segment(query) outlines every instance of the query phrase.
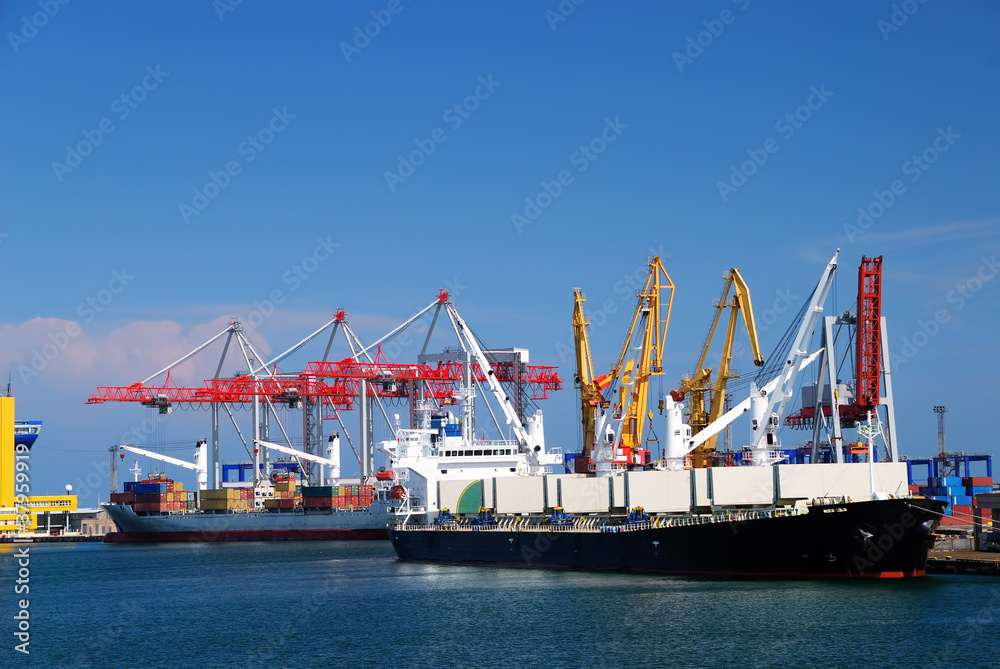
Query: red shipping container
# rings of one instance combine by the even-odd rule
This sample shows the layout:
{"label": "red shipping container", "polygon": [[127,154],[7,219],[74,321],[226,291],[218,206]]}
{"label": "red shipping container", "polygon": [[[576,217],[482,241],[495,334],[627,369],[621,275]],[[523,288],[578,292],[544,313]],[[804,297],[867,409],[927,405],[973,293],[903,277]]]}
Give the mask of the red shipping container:
{"label": "red shipping container", "polygon": [[136,494],[130,491],[131,492],[111,493],[111,503],[131,504],[135,502]]}
{"label": "red shipping container", "polygon": [[159,503],[143,502],[137,502],[134,506],[134,510],[138,512],[159,512],[161,508]]}
{"label": "red shipping container", "polygon": [[360,506],[360,498],[356,496],[353,496],[349,498],[349,505],[352,506]]}
{"label": "red shipping container", "polygon": [[989,477],[967,477],[962,479],[964,487],[985,487],[992,486],[994,481]]}
{"label": "red shipping container", "polygon": [[952,505],[952,511],[953,517],[957,520],[963,521],[963,524],[972,524],[973,506],[957,505]]}
{"label": "red shipping container", "polygon": [[284,509],[293,509],[295,505],[295,499],[290,499],[284,498],[279,501],[279,508]]}
{"label": "red shipping container", "polygon": [[915,484],[908,486],[910,494],[920,494],[920,489],[922,486]]}

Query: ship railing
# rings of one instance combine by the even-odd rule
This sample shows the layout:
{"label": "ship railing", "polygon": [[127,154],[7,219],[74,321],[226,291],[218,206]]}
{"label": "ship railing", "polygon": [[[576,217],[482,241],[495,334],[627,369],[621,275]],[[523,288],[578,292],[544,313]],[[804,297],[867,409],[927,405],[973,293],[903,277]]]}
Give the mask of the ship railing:
{"label": "ship railing", "polygon": [[[675,528],[718,523],[729,523],[804,515],[808,510],[793,507],[773,509],[745,509],[701,515],[669,516],[657,516],[645,521],[614,525],[606,524],[607,517],[576,517],[572,525],[550,525],[546,523],[527,522],[520,516],[499,518],[497,525],[465,525],[460,523],[448,527],[448,531],[475,531],[479,532],[502,531],[533,532],[567,532],[612,533],[627,532],[657,528]],[[428,526],[405,523],[405,529],[420,529]]]}

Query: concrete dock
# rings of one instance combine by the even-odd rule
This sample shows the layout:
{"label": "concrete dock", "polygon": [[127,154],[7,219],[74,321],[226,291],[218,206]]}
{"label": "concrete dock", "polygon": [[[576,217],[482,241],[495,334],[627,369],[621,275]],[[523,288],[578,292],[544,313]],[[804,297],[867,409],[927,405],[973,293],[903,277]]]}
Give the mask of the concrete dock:
{"label": "concrete dock", "polygon": [[928,557],[926,572],[930,574],[955,574],[1000,576],[1000,553],[994,552],[970,551],[932,551]]}

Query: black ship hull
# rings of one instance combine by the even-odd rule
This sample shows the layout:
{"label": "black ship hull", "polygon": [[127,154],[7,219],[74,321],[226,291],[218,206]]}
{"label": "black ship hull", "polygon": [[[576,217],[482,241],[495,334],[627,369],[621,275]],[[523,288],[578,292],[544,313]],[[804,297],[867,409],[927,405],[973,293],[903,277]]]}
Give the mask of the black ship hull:
{"label": "black ship hull", "polygon": [[735,577],[796,578],[897,578],[923,576],[933,535],[945,506],[941,501],[920,498],[864,501],[811,506],[805,514],[670,527],[618,528],[618,532],[552,528],[540,531],[488,528],[478,530],[437,528],[389,527],[389,537],[398,556],[403,560],[507,566]]}

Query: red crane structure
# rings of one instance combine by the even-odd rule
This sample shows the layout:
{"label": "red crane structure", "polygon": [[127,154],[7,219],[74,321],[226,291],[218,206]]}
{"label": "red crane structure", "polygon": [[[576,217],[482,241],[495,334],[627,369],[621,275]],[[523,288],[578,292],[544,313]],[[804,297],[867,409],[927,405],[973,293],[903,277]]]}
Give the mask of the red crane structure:
{"label": "red crane structure", "polygon": [[[845,312],[842,316],[825,316],[822,340],[823,350],[819,364],[821,380],[815,386],[803,389],[803,407],[785,418],[784,425],[800,429],[813,428],[813,458],[817,452],[820,426],[827,421],[815,421],[817,413],[830,420],[832,431],[831,442],[839,463],[843,454],[842,427],[852,427],[867,420],[868,411],[877,412],[879,405],[887,408],[886,432],[887,458],[896,461],[898,448],[895,442],[895,426],[885,320],[882,314],[881,278],[882,274],[882,257],[870,258],[863,256],[858,270],[858,293],[856,315]],[[835,340],[834,327],[848,326],[850,330],[849,340],[854,343],[854,384],[853,389],[837,380],[834,345]],[[867,448],[861,449],[852,446],[847,449],[849,454],[867,452]]]}
{"label": "red crane structure", "polygon": [[[261,461],[257,441],[268,441],[267,411],[269,407],[280,430],[289,441],[274,411],[274,404],[303,410],[303,452],[310,453],[323,442],[322,419],[335,417],[360,462],[363,476],[373,473],[372,422],[375,401],[388,424],[389,417],[380,399],[406,400],[411,406],[411,418],[417,402],[429,400],[442,404],[453,403],[462,383],[485,382],[487,377],[476,363],[405,364],[388,362],[382,352],[382,344],[403,331],[432,309],[437,308],[424,345],[424,354],[442,306],[449,304],[447,291],[440,291],[436,300],[376,342],[365,346],[351,328],[344,310],[339,308],[332,319],[313,333],[266,363],[246,338],[238,321],[232,321],[225,329],[178,360],[144,380],[128,386],[99,386],[85,403],[132,402],[158,409],[161,414],[171,413],[175,405],[209,405],[213,414],[210,465],[211,488],[219,488],[219,467],[218,411],[221,406],[237,426],[229,405],[254,405],[253,450],[240,433],[248,454],[254,459],[256,472]],[[522,391],[533,400],[548,398],[550,391],[563,389],[563,382],[553,366],[513,364],[504,356],[510,353],[502,350],[490,364],[494,377],[517,388],[517,405]],[[229,335],[214,377],[195,387],[177,386],[170,372],[225,335]],[[300,373],[280,373],[276,364],[327,329],[331,329],[324,359],[308,362]],[[219,378],[232,342],[237,344],[250,371],[230,378]],[[361,409],[360,448],[356,448],[340,417],[340,411]],[[338,330],[343,330],[353,356],[339,361],[326,360]],[[259,403],[265,403],[264,422],[257,416]],[[165,373],[161,384],[149,383]],[[307,476],[312,468],[308,462],[303,466]]]}

